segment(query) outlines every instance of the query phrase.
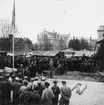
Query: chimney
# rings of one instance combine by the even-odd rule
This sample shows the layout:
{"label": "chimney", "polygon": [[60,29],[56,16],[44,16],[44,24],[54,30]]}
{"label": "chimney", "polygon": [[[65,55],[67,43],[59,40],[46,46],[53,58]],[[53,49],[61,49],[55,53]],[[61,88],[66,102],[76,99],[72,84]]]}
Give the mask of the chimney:
{"label": "chimney", "polygon": [[53,30],[53,34],[55,34],[55,30]]}
{"label": "chimney", "polygon": [[9,34],[9,40],[12,41],[13,39],[13,34]]}
{"label": "chimney", "polygon": [[45,27],[44,30],[45,31],[47,31]]}

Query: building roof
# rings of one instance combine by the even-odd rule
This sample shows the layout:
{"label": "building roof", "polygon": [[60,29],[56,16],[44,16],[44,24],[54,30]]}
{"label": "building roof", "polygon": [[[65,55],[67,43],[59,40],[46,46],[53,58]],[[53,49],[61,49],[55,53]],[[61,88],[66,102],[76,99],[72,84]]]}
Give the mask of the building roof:
{"label": "building roof", "polygon": [[97,31],[104,31],[104,25],[103,25],[99,27]]}
{"label": "building roof", "polygon": [[95,39],[91,39],[92,42],[97,42],[99,40]]}
{"label": "building roof", "polygon": [[55,56],[61,51],[49,51],[45,53],[44,52],[43,56]]}
{"label": "building roof", "polygon": [[102,44],[100,43],[104,42],[104,39],[97,41],[96,44]]}
{"label": "building roof", "polygon": [[46,30],[44,30],[41,34],[45,32],[49,34],[50,35],[54,36],[55,35],[59,35],[61,37],[69,36],[70,34],[71,33],[67,34],[60,34],[59,32],[59,34],[53,30],[53,32],[50,32]]}
{"label": "building roof", "polygon": [[46,31],[48,34],[52,35],[56,35],[57,33],[56,32],[52,32]]}
{"label": "building roof", "polygon": [[70,52],[68,53],[74,53],[76,51],[74,49],[70,48],[71,49],[62,50],[62,52],[66,53]]}
{"label": "building roof", "polygon": [[54,32],[50,32],[46,30],[42,31],[44,32],[41,32],[40,36],[42,33],[46,33],[52,36],[57,35],[58,35],[57,32],[53,31]]}
{"label": "building roof", "polygon": [[92,57],[90,56],[96,53],[97,52],[91,51],[86,51],[83,50],[79,51],[75,51],[77,52],[73,55],[76,56],[81,56],[86,55],[84,56]]}
{"label": "building roof", "polygon": [[26,41],[22,38],[14,38],[14,43],[18,42],[20,40],[24,41],[27,45],[28,45]]}
{"label": "building roof", "polygon": [[70,35],[70,33],[68,34],[58,34],[61,36],[65,37],[66,35],[66,37]]}
{"label": "building roof", "polygon": [[31,55],[42,56],[55,56],[61,51],[32,51]]}
{"label": "building roof", "polygon": [[48,51],[33,51],[29,53],[32,55],[42,56],[45,52],[46,52]]}

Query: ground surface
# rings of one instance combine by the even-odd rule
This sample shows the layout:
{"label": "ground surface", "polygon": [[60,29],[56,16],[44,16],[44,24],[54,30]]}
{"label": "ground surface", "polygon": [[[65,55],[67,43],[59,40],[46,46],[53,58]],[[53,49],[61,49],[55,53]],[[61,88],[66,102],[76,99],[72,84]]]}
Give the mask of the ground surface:
{"label": "ground surface", "polygon": [[83,81],[81,80],[88,81],[100,82],[104,82],[104,74],[103,76],[97,72],[95,73],[89,73],[74,71],[70,71],[68,72],[64,75],[59,75],[55,77],[59,79],[64,79],[62,78],[69,80],[80,80]]}
{"label": "ground surface", "polygon": [[70,105],[104,105],[104,85],[103,80],[104,82],[104,76],[102,76],[97,73],[82,73],[78,72],[74,71],[76,72],[70,72],[65,75],[59,76],[53,77],[55,78],[53,79],[47,79],[51,85],[51,86],[53,85],[53,81],[54,79],[57,80],[58,82],[58,86],[60,87],[62,86],[61,83],[62,80],[66,80],[67,82],[67,86],[70,86],[68,87],[73,88],[77,83],[81,83],[83,85],[79,88],[82,89],[83,89],[84,85],[87,84],[87,88],[86,89],[83,93],[84,94],[80,95],[76,94],[76,89],[72,92],[72,96],[70,100]]}
{"label": "ground surface", "polygon": [[[70,100],[70,105],[104,105],[104,83],[98,82],[88,82],[76,80],[67,80],[65,79],[67,82],[67,87],[68,85],[71,89],[72,88],[78,83],[82,83],[82,86],[80,88],[82,89],[85,84],[87,84],[87,88],[86,89],[83,93],[84,94],[80,95],[76,94],[76,89],[72,92],[72,96]],[[61,81],[64,80],[64,79],[57,79],[58,83],[58,87],[59,85],[61,88],[62,84],[61,86]],[[53,84],[53,80],[55,79],[47,79],[51,85],[52,87]]]}

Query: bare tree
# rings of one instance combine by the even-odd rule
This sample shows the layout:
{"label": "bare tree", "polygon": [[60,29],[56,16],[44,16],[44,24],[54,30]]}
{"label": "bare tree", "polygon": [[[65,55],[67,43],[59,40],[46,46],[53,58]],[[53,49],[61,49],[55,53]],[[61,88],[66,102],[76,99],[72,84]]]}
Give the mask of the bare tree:
{"label": "bare tree", "polygon": [[33,49],[31,49],[37,51],[39,46],[38,45],[36,42],[34,45],[33,43]]}
{"label": "bare tree", "polygon": [[83,49],[90,50],[91,48],[91,47],[86,39],[82,38],[79,40],[77,37],[76,39],[74,38],[69,41],[68,46],[69,48],[73,48],[75,50],[85,50]]}
{"label": "bare tree", "polygon": [[18,29],[16,25],[15,30],[13,30],[12,25],[12,23],[10,21],[6,20],[1,20],[0,23],[0,25],[1,37],[8,37],[8,35],[13,33],[15,36],[18,34]]}

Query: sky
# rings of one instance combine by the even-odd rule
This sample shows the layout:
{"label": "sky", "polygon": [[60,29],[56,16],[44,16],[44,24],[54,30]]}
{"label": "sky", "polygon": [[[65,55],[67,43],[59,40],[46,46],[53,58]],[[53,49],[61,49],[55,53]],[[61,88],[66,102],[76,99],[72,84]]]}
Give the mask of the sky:
{"label": "sky", "polygon": [[[16,24],[18,27],[19,32],[18,36],[21,37],[27,37],[33,41],[33,43],[37,42],[37,34],[39,34],[45,29],[48,31],[52,32],[54,29],[57,33],[64,34],[71,34],[71,36],[81,37],[90,38],[90,36],[94,39],[98,38],[97,37],[97,30],[100,25],[104,25],[104,0],[15,0],[16,16]],[[14,0],[0,0],[0,20],[7,20],[11,21],[12,19],[13,1]]]}

